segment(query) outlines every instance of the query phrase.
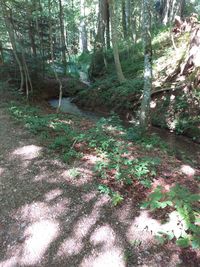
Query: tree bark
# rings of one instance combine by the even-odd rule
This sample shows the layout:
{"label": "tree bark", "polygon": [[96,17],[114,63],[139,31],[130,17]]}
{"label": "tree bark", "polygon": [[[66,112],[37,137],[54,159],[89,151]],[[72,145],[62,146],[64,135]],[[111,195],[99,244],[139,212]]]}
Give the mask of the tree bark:
{"label": "tree bark", "polygon": [[23,90],[24,82],[23,66],[21,62],[19,57],[18,56],[17,48],[15,38],[14,31],[10,22],[9,17],[9,13],[6,6],[4,1],[2,0],[0,0],[1,6],[2,7],[3,15],[5,23],[9,36],[13,51],[16,61],[19,67],[20,73],[21,82],[20,83],[20,91],[22,91]]}
{"label": "tree bark", "polygon": [[120,59],[119,57],[118,44],[117,30],[115,12],[115,2],[113,0],[109,0],[109,7],[111,23],[111,32],[112,42],[114,58],[116,70],[119,82],[121,83],[125,81],[125,79],[124,75],[122,71]]}
{"label": "tree bark", "polygon": [[147,0],[143,0],[143,38],[144,58],[144,83],[143,94],[140,112],[140,125],[141,129],[145,132],[147,131],[150,123],[150,102],[151,98],[152,82],[152,56],[151,35],[151,1]]}
{"label": "tree bark", "polygon": [[62,93],[62,84],[55,69],[54,59],[53,42],[52,30],[51,15],[51,0],[48,0],[49,22],[49,29],[50,45],[51,59],[53,67],[54,74],[57,81],[59,85],[59,101],[57,109],[57,112],[59,112],[61,105],[63,91]]}
{"label": "tree bark", "polygon": [[66,44],[65,31],[64,20],[64,16],[63,9],[62,0],[59,0],[59,15],[60,25],[61,41],[61,45],[62,61],[64,69],[64,75],[66,75],[67,64],[66,51]]}
{"label": "tree bark", "polygon": [[85,0],[81,0],[80,3],[80,11],[81,15],[80,28],[80,35],[79,39],[80,47],[82,53],[84,52],[88,52],[88,44],[87,29],[85,21]]}

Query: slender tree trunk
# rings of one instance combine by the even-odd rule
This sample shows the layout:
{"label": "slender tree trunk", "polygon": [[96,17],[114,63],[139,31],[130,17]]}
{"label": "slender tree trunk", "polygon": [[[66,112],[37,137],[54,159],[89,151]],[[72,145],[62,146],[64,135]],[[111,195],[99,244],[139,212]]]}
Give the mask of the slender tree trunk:
{"label": "slender tree trunk", "polygon": [[66,51],[66,42],[65,31],[64,20],[64,16],[63,9],[62,0],[59,0],[59,13],[60,27],[61,37],[62,57],[62,61],[64,68],[64,75],[66,75],[67,64]]}
{"label": "slender tree trunk", "polygon": [[79,40],[81,52],[88,52],[88,41],[87,30],[85,20],[85,0],[81,0],[80,3],[80,11],[81,15],[80,28],[80,35]]}
{"label": "slender tree trunk", "polygon": [[109,7],[111,22],[111,32],[112,42],[114,58],[116,70],[119,82],[121,83],[125,81],[125,78],[122,71],[120,59],[119,57],[118,44],[117,30],[115,12],[115,2],[113,0],[109,0]]}
{"label": "slender tree trunk", "polygon": [[106,20],[105,18],[106,30],[106,45],[107,49],[110,49],[110,19],[109,8],[108,1],[106,0],[105,5],[105,16]]}
{"label": "slender tree trunk", "polygon": [[150,123],[150,102],[151,98],[152,80],[152,56],[151,35],[151,1],[147,0],[143,0],[143,37],[144,57],[144,81],[143,96],[141,105],[140,116],[140,126],[143,131],[147,131],[148,128]]}
{"label": "slender tree trunk", "polygon": [[122,0],[121,4],[122,6],[122,10],[121,8],[122,12],[122,23],[123,31],[124,39],[126,39],[127,35],[127,24],[126,9],[126,4],[125,0]]}
{"label": "slender tree trunk", "polygon": [[4,58],[3,47],[1,40],[0,42],[0,66],[2,64],[3,66],[4,62]]}
{"label": "slender tree trunk", "polygon": [[23,89],[24,84],[24,80],[23,67],[19,57],[18,58],[18,54],[16,44],[15,38],[14,31],[10,22],[9,17],[9,10],[8,12],[6,5],[5,7],[5,2],[2,0],[0,0],[1,5],[3,13],[3,15],[5,23],[9,36],[13,51],[16,61],[19,67],[20,73],[21,82],[20,83],[20,91],[24,90]]}
{"label": "slender tree trunk", "polygon": [[49,17],[49,29],[50,45],[51,59],[52,61],[53,69],[55,77],[59,85],[59,101],[57,109],[57,112],[59,112],[61,105],[63,91],[62,93],[62,84],[55,69],[54,58],[53,44],[52,27],[51,16],[52,18],[51,13],[51,0],[48,0]]}

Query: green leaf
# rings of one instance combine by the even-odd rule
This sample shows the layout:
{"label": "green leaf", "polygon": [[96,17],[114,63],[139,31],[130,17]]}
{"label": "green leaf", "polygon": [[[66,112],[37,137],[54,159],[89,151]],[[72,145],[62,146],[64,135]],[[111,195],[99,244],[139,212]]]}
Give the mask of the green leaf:
{"label": "green leaf", "polygon": [[190,242],[189,238],[185,237],[186,238],[179,238],[176,242],[178,246],[185,248],[189,247],[190,243]]}
{"label": "green leaf", "polygon": [[200,236],[193,236],[192,239],[192,248],[195,249],[199,249],[200,247]]}

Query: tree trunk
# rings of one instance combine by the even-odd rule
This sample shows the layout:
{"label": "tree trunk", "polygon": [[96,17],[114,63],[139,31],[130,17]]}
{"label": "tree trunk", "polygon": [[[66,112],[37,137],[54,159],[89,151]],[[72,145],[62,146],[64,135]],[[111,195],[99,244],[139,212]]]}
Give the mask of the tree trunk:
{"label": "tree trunk", "polygon": [[150,102],[151,98],[152,80],[152,57],[151,36],[151,1],[147,0],[143,0],[143,37],[144,57],[144,83],[143,94],[140,112],[140,126],[143,131],[147,131],[148,128],[150,123]]}
{"label": "tree trunk", "polygon": [[59,112],[61,105],[63,91],[62,93],[62,84],[55,69],[54,60],[53,42],[52,30],[51,15],[51,0],[48,0],[49,22],[49,29],[50,45],[51,59],[52,61],[53,69],[55,77],[59,85],[59,101],[57,109],[57,112]]}
{"label": "tree trunk", "polygon": [[3,46],[1,40],[0,43],[0,65],[3,65],[4,63],[4,59]]}
{"label": "tree trunk", "polygon": [[125,81],[125,78],[122,71],[121,64],[119,57],[118,45],[117,28],[116,24],[115,9],[115,2],[113,0],[109,0],[109,7],[111,22],[111,32],[112,42],[114,58],[116,70],[119,82],[121,83]]}
{"label": "tree trunk", "polygon": [[80,28],[80,38],[79,36],[80,49],[82,53],[84,52],[88,52],[88,45],[87,30],[85,20],[85,0],[81,0],[80,3],[80,11],[81,15]]}
{"label": "tree trunk", "polygon": [[127,25],[126,10],[126,4],[125,0],[122,0],[121,4],[122,6],[121,10],[122,12],[122,23],[123,31],[124,39],[126,39],[127,35]]}
{"label": "tree trunk", "polygon": [[66,53],[66,42],[65,33],[64,18],[62,2],[62,0],[59,0],[59,15],[60,25],[61,41],[62,61],[64,69],[64,75],[66,75],[67,64]]}
{"label": "tree trunk", "polygon": [[2,7],[3,15],[5,23],[9,36],[13,51],[16,61],[19,67],[21,80],[20,85],[20,91],[22,91],[23,90],[24,82],[23,66],[18,55],[16,44],[15,38],[14,31],[10,22],[9,17],[9,13],[6,6],[5,7],[5,2],[2,0],[0,0],[1,6]]}

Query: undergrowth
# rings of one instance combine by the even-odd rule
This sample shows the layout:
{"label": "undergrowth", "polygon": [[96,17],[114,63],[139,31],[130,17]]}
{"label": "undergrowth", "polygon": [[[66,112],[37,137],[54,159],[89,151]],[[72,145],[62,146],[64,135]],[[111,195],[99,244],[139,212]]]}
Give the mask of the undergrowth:
{"label": "undergrowth", "polygon": [[[107,182],[112,180],[117,185],[128,187],[134,187],[134,183],[139,183],[145,188],[150,189],[153,181],[157,175],[158,168],[162,163],[161,157],[139,155],[135,157],[131,150],[136,146],[148,152],[157,149],[167,150],[167,145],[155,135],[145,136],[140,135],[140,130],[136,127],[127,128],[123,126],[122,121],[114,114],[107,119],[103,118],[84,132],[80,127],[80,121],[76,123],[75,118],[67,115],[59,114],[51,114],[45,115],[38,109],[30,106],[12,102],[10,105],[9,110],[14,118],[24,123],[31,133],[38,135],[52,152],[56,152],[64,162],[70,163],[74,160],[80,158],[84,155],[84,151],[78,150],[76,144],[82,144],[95,153],[100,159],[94,166],[94,172],[100,181],[98,188],[99,192],[109,195],[114,206],[118,205],[124,200],[125,196],[122,191],[117,191],[111,186]],[[173,239],[177,239],[177,244],[185,247],[190,245],[195,248],[199,246],[199,227],[197,223],[198,216],[197,215],[196,203],[199,198],[197,195],[190,193],[187,189],[177,185],[168,192],[164,192],[162,188],[158,187],[149,197],[143,207],[154,209],[166,208],[168,206],[173,207],[180,215],[184,222],[185,227],[183,233],[179,236],[173,231],[165,233],[160,233],[159,240]],[[81,175],[75,170],[70,174],[75,178],[77,178]]]}

